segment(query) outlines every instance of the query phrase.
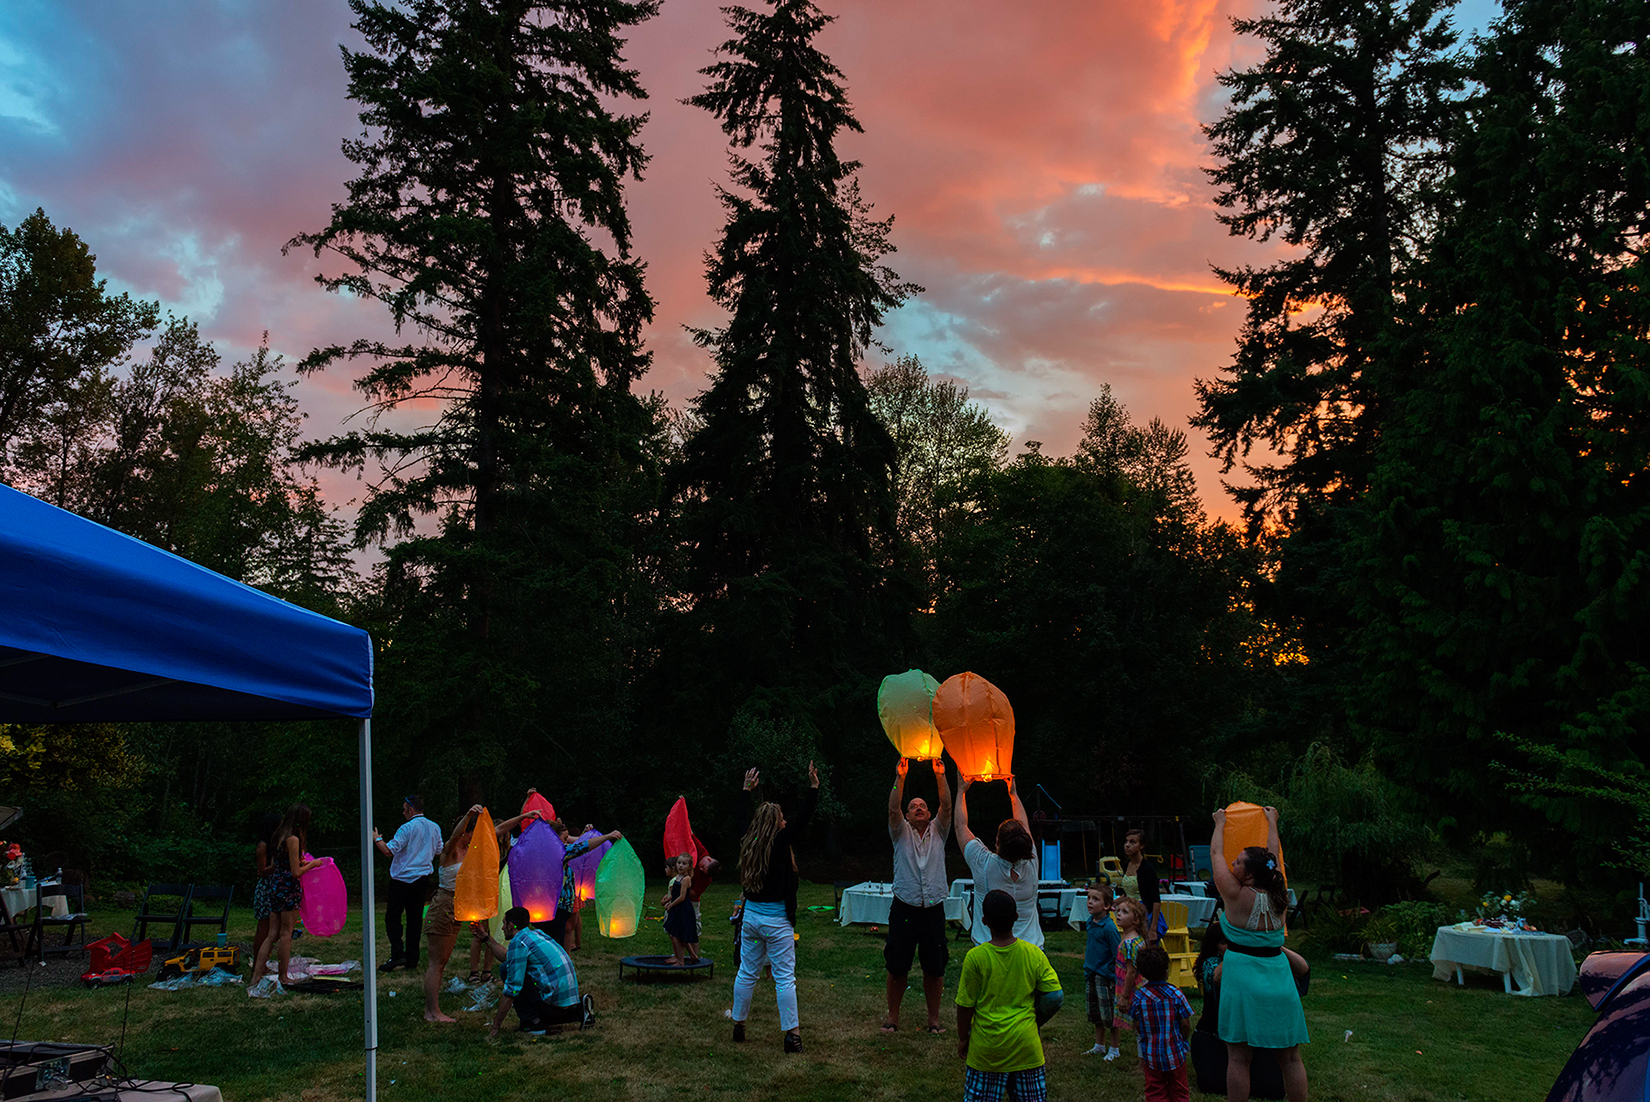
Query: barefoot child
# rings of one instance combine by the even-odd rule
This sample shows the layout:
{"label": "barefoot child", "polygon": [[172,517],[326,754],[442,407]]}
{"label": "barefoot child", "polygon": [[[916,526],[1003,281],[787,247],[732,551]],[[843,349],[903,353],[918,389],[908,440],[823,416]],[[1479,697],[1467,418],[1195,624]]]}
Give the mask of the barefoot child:
{"label": "barefoot child", "polygon": [[[1084,974],[1089,1019],[1095,1029],[1095,1044],[1084,1055],[1102,1055],[1108,1062],[1119,1056],[1118,1033],[1115,1016],[1116,1000],[1116,958],[1122,935],[1111,918],[1112,894],[1110,888],[1103,885],[1093,885],[1087,891],[1088,918],[1084,964]],[[1109,1030],[1109,1047],[1105,1034]]]}
{"label": "barefoot child", "polygon": [[1114,1019],[1120,1028],[1130,1030],[1134,1028],[1132,1017],[1132,999],[1138,981],[1137,958],[1145,943],[1141,928],[1145,912],[1141,904],[1126,897],[1117,902],[1114,911],[1114,918],[1121,936],[1115,959],[1116,1010]]}
{"label": "barefoot child", "polygon": [[673,863],[675,875],[669,884],[663,903],[666,911],[663,926],[671,940],[673,955],[667,962],[674,965],[698,962],[698,940],[697,923],[690,898],[693,869],[692,854],[682,852]]}

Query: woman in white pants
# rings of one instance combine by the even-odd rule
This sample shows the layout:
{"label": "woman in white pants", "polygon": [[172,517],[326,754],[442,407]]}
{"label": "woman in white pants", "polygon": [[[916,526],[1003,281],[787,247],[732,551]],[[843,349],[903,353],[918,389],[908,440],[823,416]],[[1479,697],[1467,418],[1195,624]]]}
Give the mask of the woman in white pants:
{"label": "woman in white pants", "polygon": [[734,1042],[743,1042],[757,976],[765,963],[772,966],[785,1053],[802,1052],[795,986],[795,936],[797,877],[791,853],[792,840],[806,827],[817,803],[819,780],[814,764],[809,762],[810,787],[798,817],[788,823],[778,803],[763,802],[751,808],[760,774],[754,767],[746,772],[742,793],[742,812],[749,816],[749,826],[742,841],[739,868],[746,901],[740,935],[740,957],[732,1010]]}

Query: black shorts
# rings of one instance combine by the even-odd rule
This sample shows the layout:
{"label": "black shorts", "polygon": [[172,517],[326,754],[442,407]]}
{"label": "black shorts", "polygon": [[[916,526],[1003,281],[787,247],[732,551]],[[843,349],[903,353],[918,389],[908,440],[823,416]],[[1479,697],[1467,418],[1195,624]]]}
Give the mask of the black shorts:
{"label": "black shorts", "polygon": [[943,976],[949,959],[943,903],[921,908],[911,906],[896,898],[891,903],[885,952],[886,971],[895,975],[909,974],[914,957],[919,958],[924,975]]}

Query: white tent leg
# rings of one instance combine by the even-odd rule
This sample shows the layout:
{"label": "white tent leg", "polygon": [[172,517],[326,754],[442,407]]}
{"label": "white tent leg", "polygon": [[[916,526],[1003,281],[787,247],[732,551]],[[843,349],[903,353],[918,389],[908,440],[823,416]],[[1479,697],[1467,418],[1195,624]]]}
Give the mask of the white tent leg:
{"label": "white tent leg", "polygon": [[370,719],[361,719],[359,732],[362,905],[365,1053],[364,1087],[366,1102],[376,1102],[377,1012],[376,911],[374,891],[375,848],[372,837],[372,771]]}

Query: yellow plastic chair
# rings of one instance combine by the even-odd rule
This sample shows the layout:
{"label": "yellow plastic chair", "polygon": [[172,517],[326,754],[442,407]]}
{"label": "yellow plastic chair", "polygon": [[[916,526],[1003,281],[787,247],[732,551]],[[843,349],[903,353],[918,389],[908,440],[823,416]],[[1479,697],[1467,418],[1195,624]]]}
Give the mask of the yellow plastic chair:
{"label": "yellow plastic chair", "polygon": [[1191,950],[1188,926],[1189,908],[1184,904],[1169,901],[1161,903],[1161,912],[1167,928],[1160,938],[1159,943],[1170,956],[1169,980],[1182,988],[1196,988],[1195,963],[1197,953]]}

